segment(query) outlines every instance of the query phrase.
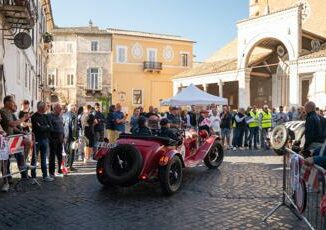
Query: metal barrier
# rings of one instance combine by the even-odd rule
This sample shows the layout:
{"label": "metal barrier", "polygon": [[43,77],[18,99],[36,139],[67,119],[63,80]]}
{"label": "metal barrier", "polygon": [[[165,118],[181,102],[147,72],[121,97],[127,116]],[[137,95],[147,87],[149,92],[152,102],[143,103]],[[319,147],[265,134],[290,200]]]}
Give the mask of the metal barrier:
{"label": "metal barrier", "polygon": [[[30,169],[33,169],[37,166],[27,166],[24,151],[25,153],[25,139],[29,139],[31,143],[32,153],[35,154],[35,141],[32,140],[34,139],[31,133],[26,135],[22,134],[17,134],[19,135],[4,136],[0,136],[0,167],[2,172],[2,176],[0,178],[1,179],[7,178],[17,174],[20,174],[26,172]],[[15,156],[18,165],[19,171],[17,172],[13,172],[9,169],[8,165],[10,164],[10,158],[11,156]]]}
{"label": "metal barrier", "polygon": [[313,165],[307,161],[300,155],[288,148],[285,148],[285,153],[283,157],[283,182],[282,201],[266,215],[263,219],[264,222],[282,206],[286,206],[294,214],[301,220],[305,222],[310,229],[326,229],[326,221],[325,217],[321,211],[321,203],[326,200],[325,195],[325,182],[326,170],[316,165]]}

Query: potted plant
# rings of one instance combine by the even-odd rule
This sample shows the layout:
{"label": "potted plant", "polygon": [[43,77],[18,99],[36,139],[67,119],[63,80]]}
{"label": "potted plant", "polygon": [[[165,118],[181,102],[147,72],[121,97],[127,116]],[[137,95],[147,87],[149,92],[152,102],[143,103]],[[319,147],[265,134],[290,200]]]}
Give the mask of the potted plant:
{"label": "potted plant", "polygon": [[43,42],[45,43],[49,43],[53,41],[53,37],[52,34],[51,34],[47,32],[45,32],[42,37],[43,37]]}

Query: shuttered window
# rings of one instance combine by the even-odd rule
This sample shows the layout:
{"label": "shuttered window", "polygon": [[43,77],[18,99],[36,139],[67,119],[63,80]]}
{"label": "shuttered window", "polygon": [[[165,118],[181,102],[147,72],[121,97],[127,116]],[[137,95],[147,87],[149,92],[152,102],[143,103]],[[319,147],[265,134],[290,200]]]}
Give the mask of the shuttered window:
{"label": "shuttered window", "polygon": [[102,69],[100,68],[89,68],[87,72],[87,89],[92,90],[102,90]]}

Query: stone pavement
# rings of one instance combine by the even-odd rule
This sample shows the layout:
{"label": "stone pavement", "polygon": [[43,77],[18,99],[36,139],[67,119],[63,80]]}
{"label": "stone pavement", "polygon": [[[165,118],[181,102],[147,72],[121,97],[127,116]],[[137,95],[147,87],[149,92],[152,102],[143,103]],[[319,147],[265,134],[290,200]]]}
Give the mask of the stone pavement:
{"label": "stone pavement", "polygon": [[104,189],[97,181],[94,172],[94,167],[80,168],[78,173],[72,174],[64,178],[57,178],[53,184],[42,184],[40,188],[36,186],[28,185],[7,194],[0,194],[0,229],[94,229],[232,229],[305,229],[305,225],[297,220],[288,210],[282,209],[270,218],[266,224],[261,223],[262,218],[279,200],[281,192],[281,158],[269,153],[237,151],[238,152],[228,152],[224,162],[219,170],[207,170],[204,166],[185,170],[183,185],[179,193],[167,198],[161,194],[159,184],[139,184],[129,188]]}

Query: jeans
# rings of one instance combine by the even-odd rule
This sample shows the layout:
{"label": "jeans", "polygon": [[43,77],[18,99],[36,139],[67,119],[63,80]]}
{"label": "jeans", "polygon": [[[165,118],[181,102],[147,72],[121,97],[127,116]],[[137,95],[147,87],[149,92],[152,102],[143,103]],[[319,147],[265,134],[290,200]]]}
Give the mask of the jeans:
{"label": "jeans", "polygon": [[244,147],[248,147],[249,143],[249,138],[250,134],[249,130],[250,132],[248,125],[246,128],[245,126],[244,133]]}
{"label": "jeans", "polygon": [[251,127],[253,128],[249,128],[250,132],[249,139],[249,147],[252,148],[252,140],[255,140],[253,141],[254,143],[254,148],[257,148],[258,138],[259,131],[259,127]]}
{"label": "jeans", "polygon": [[317,166],[318,165],[323,168],[326,169],[326,156],[315,156],[314,158],[313,156],[314,162]]}
{"label": "jeans", "polygon": [[266,144],[267,135],[268,135],[269,128],[262,128],[261,133],[261,148],[267,149],[268,147]]}
{"label": "jeans", "polygon": [[[16,153],[18,154],[14,154],[14,156],[16,159],[17,164],[19,171],[24,171],[22,172],[21,173],[21,178],[27,178],[27,173],[25,161],[24,153]],[[10,167],[10,157],[8,160],[2,161],[1,162],[1,171],[3,176],[9,175],[11,174]],[[12,176],[8,176],[8,177],[3,178],[5,184],[12,180]],[[11,154],[10,156],[12,156]]]}
{"label": "jeans", "polygon": [[243,142],[243,138],[245,129],[243,128],[238,127],[234,129],[234,134],[233,138],[234,142],[233,141],[234,145],[232,146],[237,147],[242,147]]}
{"label": "jeans", "polygon": [[[43,139],[41,140],[35,140],[37,141],[35,153],[32,156],[32,158],[31,165],[36,166],[38,156],[39,151],[41,155],[41,166],[42,174],[43,178],[47,177],[47,166],[46,161],[47,155],[49,148],[49,143],[48,139]],[[31,172],[31,174],[32,178],[36,178],[36,169],[32,169]]]}
{"label": "jeans", "polygon": [[50,141],[50,148],[49,165],[49,173],[50,175],[54,175],[55,169],[55,157],[57,157],[58,161],[58,173],[62,173],[61,169],[62,161],[62,156],[63,146],[61,142],[59,140],[55,139]]}
{"label": "jeans", "polygon": [[103,142],[104,140],[104,130],[100,130],[102,131],[95,131],[95,143],[98,142]]}
{"label": "jeans", "polygon": [[233,128],[232,132],[233,130],[232,135],[232,146],[235,147],[236,147],[237,142],[236,139],[238,135],[238,129],[234,128]]}
{"label": "jeans", "polygon": [[71,148],[71,143],[72,145],[73,140],[65,140],[64,146],[66,154],[68,155],[68,161],[67,163],[69,168],[72,168],[74,162],[75,154],[75,150]]}
{"label": "jeans", "polygon": [[228,138],[230,138],[231,130],[232,129],[226,128],[222,128],[221,131],[221,135],[223,139]]}

